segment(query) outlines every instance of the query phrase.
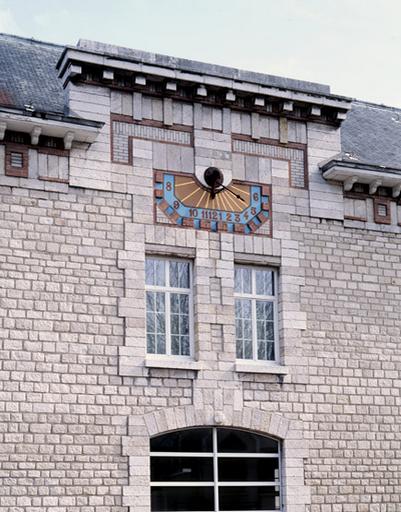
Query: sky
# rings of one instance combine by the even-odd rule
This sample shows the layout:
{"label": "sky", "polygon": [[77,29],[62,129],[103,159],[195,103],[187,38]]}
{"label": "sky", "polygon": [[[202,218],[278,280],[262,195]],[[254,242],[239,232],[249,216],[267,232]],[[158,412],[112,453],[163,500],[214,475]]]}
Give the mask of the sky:
{"label": "sky", "polygon": [[330,85],[333,93],[378,103],[401,107],[401,0],[67,0],[0,0],[0,31],[61,44],[76,44],[79,38],[94,40],[154,52]]}

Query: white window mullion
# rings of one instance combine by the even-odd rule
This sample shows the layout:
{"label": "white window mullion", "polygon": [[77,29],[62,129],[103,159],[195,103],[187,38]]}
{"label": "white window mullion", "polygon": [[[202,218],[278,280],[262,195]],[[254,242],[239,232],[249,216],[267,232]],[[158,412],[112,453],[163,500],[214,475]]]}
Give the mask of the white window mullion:
{"label": "white window mullion", "polygon": [[165,283],[167,290],[165,293],[166,301],[166,307],[165,305],[166,313],[166,324],[165,328],[166,334],[166,355],[171,355],[171,337],[170,306],[170,265],[168,260],[166,260],[165,269]]}
{"label": "white window mullion", "polygon": [[280,358],[278,352],[279,347],[278,340],[278,287],[277,289],[278,281],[278,273],[276,270],[273,274],[273,289],[272,287],[273,297],[272,301],[273,307],[273,326],[274,344],[273,342],[274,350],[274,361],[279,363]]}
{"label": "white window mullion", "polygon": [[189,289],[188,293],[189,297],[189,344],[190,348],[189,357],[195,357],[195,344],[194,339],[195,341],[194,332],[194,303],[193,294],[194,296],[193,289],[194,291],[193,284],[193,267],[194,266],[190,265],[189,270]]}
{"label": "white window mullion", "polygon": [[151,482],[150,485],[152,487],[175,487],[179,486],[180,488],[187,487],[211,487],[215,486],[213,482],[198,482],[188,481],[190,482],[183,481],[179,482],[175,481],[158,481],[156,482]]}
{"label": "white window mullion", "polygon": [[226,482],[222,482],[218,484],[219,486],[230,487],[277,487],[277,484],[278,485],[276,481],[228,481]]}
{"label": "white window mullion", "polygon": [[280,359],[279,348],[278,337],[279,339],[278,318],[278,303],[277,296],[276,296],[273,301],[273,319],[274,323],[273,327],[274,337],[274,350],[275,360],[277,363]]}
{"label": "white window mullion", "polygon": [[160,457],[167,457],[169,458],[178,456],[182,458],[184,457],[191,458],[195,457],[198,458],[212,458],[213,456],[213,451],[212,453],[206,452],[151,452],[151,456]]}
{"label": "white window mullion", "polygon": [[257,340],[257,325],[256,304],[256,300],[252,298],[251,302],[252,308],[252,342],[253,352],[252,357],[253,361],[258,359]]}
{"label": "white window mullion", "polygon": [[166,298],[166,324],[165,328],[166,334],[166,355],[171,355],[171,334],[170,329],[171,331],[170,312],[170,292],[166,292],[165,294]]}
{"label": "white window mullion", "polygon": [[254,453],[250,452],[238,453],[231,453],[225,452],[223,453],[219,453],[218,456],[220,458],[275,458],[279,457],[279,453]]}
{"label": "white window mullion", "polygon": [[281,491],[282,473],[282,458],[281,460],[282,454],[282,448],[281,444],[279,444],[278,449],[278,479],[279,499],[279,509],[280,511],[284,509],[283,502],[283,496]]}
{"label": "white window mullion", "polygon": [[214,511],[219,512],[219,492],[218,471],[218,463],[217,440],[217,429],[213,427],[213,463],[214,485]]}
{"label": "white window mullion", "polygon": [[253,268],[251,270],[251,297],[252,327],[252,358],[253,360],[257,359],[257,339],[256,318],[256,302],[254,298],[256,291],[256,285],[255,272]]}

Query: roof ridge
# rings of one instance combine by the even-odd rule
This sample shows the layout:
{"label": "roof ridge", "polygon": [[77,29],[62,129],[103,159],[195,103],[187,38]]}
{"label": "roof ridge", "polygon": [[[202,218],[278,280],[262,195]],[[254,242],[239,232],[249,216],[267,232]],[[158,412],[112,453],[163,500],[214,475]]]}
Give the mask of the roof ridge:
{"label": "roof ridge", "polygon": [[18,35],[1,32],[0,33],[0,37],[3,37],[11,39],[16,39],[24,41],[31,43],[36,43],[42,45],[50,46],[52,47],[63,48],[68,45],[64,44],[56,43],[45,41],[31,37],[20,36]]}
{"label": "roof ridge", "polygon": [[401,107],[397,107],[378,103],[372,102],[367,101],[354,98],[352,100],[352,104],[367,106],[374,107],[381,110],[386,111],[390,110],[393,111],[401,111]]}

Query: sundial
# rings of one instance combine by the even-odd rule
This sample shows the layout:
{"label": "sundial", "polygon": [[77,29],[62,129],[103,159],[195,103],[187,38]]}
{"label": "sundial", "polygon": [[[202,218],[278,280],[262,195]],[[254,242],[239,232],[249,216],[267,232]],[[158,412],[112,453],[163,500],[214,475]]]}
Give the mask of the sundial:
{"label": "sundial", "polygon": [[215,167],[210,167],[204,171],[202,182],[194,174],[156,171],[155,176],[154,192],[156,204],[170,220],[179,226],[212,231],[221,231],[237,233],[251,234],[257,231],[259,227],[271,218],[271,186],[267,185],[236,180],[231,181],[228,185],[224,184],[225,180],[223,172]]}

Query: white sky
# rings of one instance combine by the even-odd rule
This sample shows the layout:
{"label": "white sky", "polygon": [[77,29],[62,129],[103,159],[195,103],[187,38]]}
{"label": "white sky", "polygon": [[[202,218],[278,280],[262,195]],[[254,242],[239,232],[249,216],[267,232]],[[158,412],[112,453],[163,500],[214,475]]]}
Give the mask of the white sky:
{"label": "white sky", "polygon": [[0,31],[63,44],[75,44],[80,37],[124,46],[277,75],[329,84],[333,93],[356,97],[368,101],[401,107],[401,0],[0,0]]}

